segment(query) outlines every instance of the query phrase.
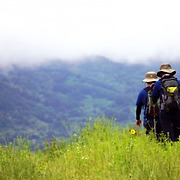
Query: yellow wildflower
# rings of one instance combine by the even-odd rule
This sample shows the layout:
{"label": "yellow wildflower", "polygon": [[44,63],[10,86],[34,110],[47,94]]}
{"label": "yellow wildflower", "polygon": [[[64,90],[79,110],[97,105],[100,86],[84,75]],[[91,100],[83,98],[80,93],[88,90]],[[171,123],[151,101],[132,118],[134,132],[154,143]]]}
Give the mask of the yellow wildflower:
{"label": "yellow wildflower", "polygon": [[137,132],[133,129],[131,129],[130,133],[131,131],[131,135],[132,133],[133,135]]}

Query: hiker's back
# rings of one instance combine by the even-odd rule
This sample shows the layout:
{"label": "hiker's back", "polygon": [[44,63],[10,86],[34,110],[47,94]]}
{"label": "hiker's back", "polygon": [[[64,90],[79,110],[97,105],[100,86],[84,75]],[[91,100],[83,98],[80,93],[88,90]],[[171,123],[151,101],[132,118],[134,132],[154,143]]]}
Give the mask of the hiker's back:
{"label": "hiker's back", "polygon": [[161,110],[165,112],[170,113],[176,112],[180,110],[180,103],[179,88],[179,84],[177,80],[177,78],[169,76],[164,76],[162,79],[161,85],[162,89],[162,95],[161,106]]}

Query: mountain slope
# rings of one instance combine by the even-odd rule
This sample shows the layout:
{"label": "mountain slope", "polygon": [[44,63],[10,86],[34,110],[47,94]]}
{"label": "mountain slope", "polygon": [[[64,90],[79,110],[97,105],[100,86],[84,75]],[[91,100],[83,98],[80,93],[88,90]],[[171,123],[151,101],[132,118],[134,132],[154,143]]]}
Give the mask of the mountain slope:
{"label": "mountain slope", "polygon": [[[53,136],[62,137],[67,137],[67,131],[66,126],[70,125],[74,128],[84,124],[91,117],[96,117],[103,114],[109,117],[117,118],[117,121],[123,124],[131,123],[135,121],[135,104],[138,93],[144,86],[142,80],[146,72],[152,70],[151,67],[137,65],[131,66],[113,62],[99,56],[96,60],[87,60],[83,62],[75,63],[66,63],[59,61],[55,61],[51,63],[32,68],[28,67],[25,68],[15,67],[7,73],[1,71],[0,78],[0,132],[1,142],[3,142],[2,136],[12,141],[13,137],[26,135],[35,142],[41,142]],[[159,67],[152,67],[157,70]]]}

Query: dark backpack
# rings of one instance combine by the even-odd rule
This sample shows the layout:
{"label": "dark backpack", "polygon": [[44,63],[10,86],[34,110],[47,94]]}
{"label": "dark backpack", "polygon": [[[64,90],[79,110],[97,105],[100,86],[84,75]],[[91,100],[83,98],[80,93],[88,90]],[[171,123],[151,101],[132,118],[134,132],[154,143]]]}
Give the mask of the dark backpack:
{"label": "dark backpack", "polygon": [[[145,89],[147,92],[146,106],[145,104],[146,108],[146,112],[145,110],[146,116],[146,117],[149,116],[153,116],[151,117],[155,116],[159,116],[160,104],[159,98],[157,102],[157,103],[154,104],[152,100],[152,93],[153,87],[146,87]],[[155,110],[154,108],[155,106]]]}
{"label": "dark backpack", "polygon": [[180,110],[180,106],[179,89],[179,85],[177,79],[174,77],[163,77],[162,80],[162,96],[161,105],[161,109],[166,112],[176,112]]}

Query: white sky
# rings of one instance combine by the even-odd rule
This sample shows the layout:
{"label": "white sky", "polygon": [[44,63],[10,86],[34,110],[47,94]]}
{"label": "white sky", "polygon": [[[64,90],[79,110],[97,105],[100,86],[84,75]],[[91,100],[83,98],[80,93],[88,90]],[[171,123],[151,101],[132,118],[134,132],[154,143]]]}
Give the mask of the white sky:
{"label": "white sky", "polygon": [[116,61],[137,62],[145,62],[153,58],[170,62],[177,60],[180,56],[180,5],[179,0],[5,0],[0,2],[0,64],[17,63],[27,62],[32,63],[54,59],[77,60],[84,57],[91,56],[101,55]]}

